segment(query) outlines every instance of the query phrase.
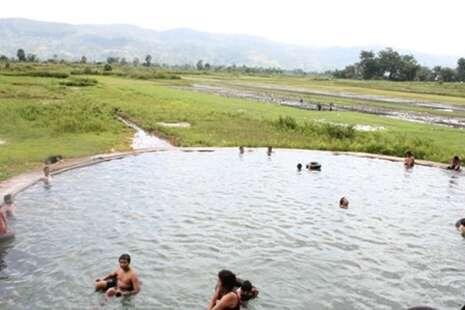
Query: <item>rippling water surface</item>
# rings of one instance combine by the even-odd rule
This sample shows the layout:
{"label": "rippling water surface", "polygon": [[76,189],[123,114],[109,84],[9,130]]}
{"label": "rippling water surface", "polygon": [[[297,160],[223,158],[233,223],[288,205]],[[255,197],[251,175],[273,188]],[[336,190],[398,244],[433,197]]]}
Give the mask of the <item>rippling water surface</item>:
{"label": "rippling water surface", "polygon": [[[459,309],[465,302],[465,242],[455,231],[454,222],[465,215],[464,204],[465,180],[463,175],[434,168],[416,166],[412,171],[405,171],[401,163],[336,155],[323,152],[276,150],[269,158],[262,148],[239,156],[236,150],[224,149],[211,152],[188,152],[174,151],[146,154],[72,171],[56,176],[49,190],[38,184],[17,196],[17,214],[13,225],[18,233],[15,240],[0,245],[0,308],[98,309],[103,296],[93,292],[94,279],[115,269],[119,254],[129,251],[142,282],[141,294],[129,300],[113,299],[102,308],[205,309],[213,291],[217,272],[224,268],[230,269],[242,278],[249,279],[260,289],[260,297],[249,304],[250,309],[404,309],[408,306],[427,304],[443,309]],[[317,160],[324,166],[321,172],[296,172],[295,165]],[[338,208],[338,200],[343,194],[350,198],[349,210]]]}

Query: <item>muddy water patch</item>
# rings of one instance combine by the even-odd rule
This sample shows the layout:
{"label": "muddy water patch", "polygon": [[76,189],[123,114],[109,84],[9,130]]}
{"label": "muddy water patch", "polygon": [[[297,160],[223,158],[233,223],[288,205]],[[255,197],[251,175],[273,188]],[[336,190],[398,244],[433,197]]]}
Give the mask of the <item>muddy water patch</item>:
{"label": "muddy water patch", "polygon": [[166,141],[159,138],[146,132],[135,124],[123,118],[119,117],[119,119],[129,127],[133,128],[136,132],[134,135],[132,143],[132,148],[135,150],[150,148],[173,148],[173,145],[172,145]]}

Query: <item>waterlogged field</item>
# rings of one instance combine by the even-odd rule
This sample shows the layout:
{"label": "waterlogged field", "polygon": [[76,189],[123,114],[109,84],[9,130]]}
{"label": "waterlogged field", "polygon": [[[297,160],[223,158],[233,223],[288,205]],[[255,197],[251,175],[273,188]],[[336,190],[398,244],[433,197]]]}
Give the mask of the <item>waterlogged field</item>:
{"label": "waterlogged field", "polygon": [[[406,83],[320,80],[308,77],[254,76],[231,74],[194,74],[190,72],[166,72],[142,68],[117,67],[111,72],[104,72],[98,67],[73,65],[23,66],[16,65],[9,69],[0,69],[0,180],[37,166],[46,156],[59,154],[68,157],[84,156],[114,150],[126,150],[130,148],[131,131],[120,122],[116,115],[123,115],[145,129],[168,139],[179,146],[265,146],[342,151],[355,151],[402,156],[406,150],[412,150],[418,158],[446,162],[455,154],[465,156],[465,137],[462,129],[392,119],[379,115],[348,111],[312,111],[277,105],[270,101],[254,98],[236,98],[219,94],[202,92],[195,89],[196,84],[205,84],[226,87],[234,86],[240,90],[251,90],[271,97],[284,95],[295,99],[320,100],[325,104],[361,106],[446,116],[460,116],[461,111],[452,112],[399,102],[390,102],[371,97],[346,97],[346,93],[365,96],[388,95],[397,98],[424,99],[454,102],[454,108],[465,102],[465,89],[462,84]],[[177,122],[189,125],[176,127]],[[374,131],[363,131],[356,128],[364,128]],[[314,93],[316,90],[332,93]],[[335,96],[336,91],[344,96]]]}

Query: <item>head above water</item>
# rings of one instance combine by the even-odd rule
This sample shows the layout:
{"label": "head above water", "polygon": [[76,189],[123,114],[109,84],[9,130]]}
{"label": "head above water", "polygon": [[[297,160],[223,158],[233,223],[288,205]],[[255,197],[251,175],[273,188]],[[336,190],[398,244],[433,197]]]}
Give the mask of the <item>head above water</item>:
{"label": "head above water", "polygon": [[239,146],[239,149],[240,153],[244,153],[244,146]]}
{"label": "head above water", "polygon": [[227,291],[229,291],[233,290],[237,281],[236,282],[236,278],[235,274],[228,270],[222,270],[218,273],[218,277],[222,287]]}
{"label": "head above water", "polygon": [[303,165],[300,163],[297,164],[297,169],[300,171],[302,169]]}
{"label": "head above water", "polygon": [[347,198],[346,197],[342,197],[339,202],[340,203],[340,207],[346,209],[348,208],[349,204],[349,202]]}
{"label": "head above water", "polygon": [[410,151],[408,151],[405,153],[405,157],[412,157],[413,155],[414,154]]}
{"label": "head above water", "polygon": [[12,199],[12,195],[10,194],[6,194],[8,195],[4,195],[4,203],[9,204],[13,202]]}
{"label": "head above water", "polygon": [[129,266],[131,260],[130,255],[125,253],[120,256],[118,262],[119,260],[120,267],[125,270],[126,270],[130,267]]}

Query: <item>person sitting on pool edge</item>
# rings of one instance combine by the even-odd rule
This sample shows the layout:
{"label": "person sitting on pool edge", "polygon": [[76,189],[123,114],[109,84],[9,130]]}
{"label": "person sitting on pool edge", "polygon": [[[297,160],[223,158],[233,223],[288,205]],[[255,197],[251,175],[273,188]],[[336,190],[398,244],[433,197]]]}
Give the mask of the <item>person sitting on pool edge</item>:
{"label": "person sitting on pool edge", "polygon": [[129,266],[131,259],[129,254],[122,254],[119,258],[119,266],[117,270],[109,274],[103,278],[96,279],[95,287],[96,291],[104,290],[107,298],[114,296],[118,297],[123,296],[136,295],[140,290],[140,286],[137,274],[135,270]]}
{"label": "person sitting on pool edge", "polygon": [[348,209],[349,203],[348,199],[346,197],[342,197],[340,200],[340,208],[347,209]]}
{"label": "person sitting on pool edge", "polygon": [[460,171],[461,169],[461,160],[459,156],[456,155],[452,158],[450,166],[447,167],[447,169],[451,170]]}
{"label": "person sitting on pool edge", "polygon": [[47,164],[43,169],[44,176],[40,179],[46,186],[50,186],[51,185],[51,181],[52,179],[50,173],[50,168]]}
{"label": "person sitting on pool edge", "polygon": [[240,309],[240,297],[234,290],[237,282],[235,274],[228,270],[221,270],[218,274],[218,281],[215,290],[207,309],[210,310],[236,310]]}
{"label": "person sitting on pool edge", "polygon": [[411,151],[407,151],[405,154],[404,164],[405,168],[407,168],[408,169],[413,167],[415,163],[415,159],[412,152]]}
{"label": "person sitting on pool edge", "polygon": [[3,210],[7,218],[8,217],[13,217],[15,212],[16,207],[14,203],[13,204],[12,195],[10,194],[8,194],[4,196],[4,202],[0,207],[1,210]]}
{"label": "person sitting on pool edge", "polygon": [[245,304],[248,301],[257,297],[259,293],[258,289],[257,288],[253,286],[251,282],[247,280],[242,280],[238,278],[237,278],[236,282],[236,286],[240,287],[236,290],[236,294],[239,296],[241,304]]}

